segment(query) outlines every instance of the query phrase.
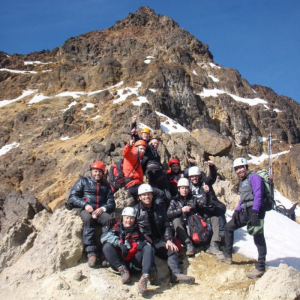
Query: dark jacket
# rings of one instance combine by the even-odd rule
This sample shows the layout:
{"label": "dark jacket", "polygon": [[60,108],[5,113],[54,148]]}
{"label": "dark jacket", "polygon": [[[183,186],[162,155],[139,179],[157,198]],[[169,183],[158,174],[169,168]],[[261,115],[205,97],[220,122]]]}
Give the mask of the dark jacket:
{"label": "dark jacket", "polygon": [[[186,199],[179,195],[179,194],[171,200],[169,207],[167,211],[167,215],[171,222],[172,220],[176,218],[180,217],[184,223],[185,222],[189,216],[200,212],[201,208],[206,205],[207,201],[207,196],[208,195],[203,192],[196,197],[195,198],[192,194],[188,194],[188,196]],[[188,213],[183,213],[181,208],[185,206],[189,206],[193,209]]]}
{"label": "dark jacket", "polygon": [[260,211],[262,207],[262,201],[264,192],[263,187],[263,182],[260,176],[253,172],[249,171],[248,171],[246,176],[240,181],[239,185],[240,201],[238,206],[235,210],[241,211],[243,207],[244,209],[247,207],[252,207],[252,209],[256,211]]}
{"label": "dark jacket", "polygon": [[158,152],[153,146],[148,144],[144,155],[142,161],[141,161],[143,169],[145,174],[148,169],[154,168],[158,169],[163,168],[161,163],[161,159],[159,154]]}
{"label": "dark jacket", "polygon": [[167,172],[167,177],[169,184],[170,194],[171,192],[172,197],[175,197],[177,195],[178,191],[177,185],[180,178],[184,177],[184,172],[180,170],[179,171],[176,175],[170,168]]}
{"label": "dark jacket", "polygon": [[113,245],[117,249],[119,253],[121,252],[120,248],[120,244],[126,244],[128,251],[128,253],[124,260],[127,261],[131,260],[137,253],[143,249],[143,247],[147,242],[144,236],[140,231],[136,223],[132,228],[126,228],[122,225],[122,221],[118,221],[110,230],[102,234],[101,239],[101,243],[103,244],[107,242]]}
{"label": "dark jacket", "polygon": [[[154,243],[160,240],[169,241],[167,240],[172,240],[173,236],[172,229],[171,229],[169,220],[168,220],[165,208],[165,204],[163,200],[159,199],[154,199],[153,197],[152,207],[147,209],[141,201],[134,207],[137,213],[137,222],[142,233],[150,237]],[[150,220],[149,218],[149,214],[154,214],[154,224],[151,226]],[[156,228],[151,227],[154,226]]]}
{"label": "dark jacket", "polygon": [[107,213],[112,213],[115,209],[115,202],[113,194],[110,185],[102,180],[98,182],[91,176],[83,177],[78,180],[74,185],[71,190],[70,195],[68,201],[76,207],[80,208],[84,208],[87,203],[92,206],[94,210],[100,207],[104,207]]}

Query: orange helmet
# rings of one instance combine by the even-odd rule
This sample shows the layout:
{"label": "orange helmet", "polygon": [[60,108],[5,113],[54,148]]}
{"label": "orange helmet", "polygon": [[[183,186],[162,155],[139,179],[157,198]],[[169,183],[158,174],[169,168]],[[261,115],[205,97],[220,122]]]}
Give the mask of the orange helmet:
{"label": "orange helmet", "polygon": [[173,158],[169,160],[168,165],[170,167],[172,166],[170,165],[176,164],[180,165],[180,163],[178,159],[174,158]]}
{"label": "orange helmet", "polygon": [[150,129],[148,128],[144,128],[141,130],[141,134],[144,133],[150,134]]}
{"label": "orange helmet", "polygon": [[100,161],[95,161],[90,167],[91,171],[93,169],[99,169],[103,171],[103,173],[105,173],[105,169],[106,167],[104,163]]}
{"label": "orange helmet", "polygon": [[138,140],[134,145],[135,147],[142,146],[147,147],[147,145],[145,141],[143,140]]}

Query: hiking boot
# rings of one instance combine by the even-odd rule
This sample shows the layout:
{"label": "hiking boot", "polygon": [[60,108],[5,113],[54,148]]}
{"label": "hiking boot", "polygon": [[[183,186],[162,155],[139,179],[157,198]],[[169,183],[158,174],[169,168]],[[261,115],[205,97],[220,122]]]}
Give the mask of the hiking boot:
{"label": "hiking boot", "polygon": [[211,242],[210,246],[206,251],[206,253],[213,254],[218,255],[216,254],[220,254],[224,253],[219,249],[219,243],[217,242]]}
{"label": "hiking boot", "polygon": [[186,256],[194,256],[195,254],[195,248],[191,241],[190,240],[187,244],[186,242]]}
{"label": "hiking boot", "polygon": [[224,254],[224,253],[220,254],[217,254],[216,256],[216,260],[220,262],[223,262],[229,265],[232,264],[232,258],[230,257],[226,257]]}
{"label": "hiking boot", "polygon": [[156,267],[154,266],[150,269],[149,280],[150,280],[150,284],[154,284],[156,280],[157,270],[156,272]]}
{"label": "hiking boot", "polygon": [[191,276],[185,275],[181,273],[179,274],[172,274],[170,281],[172,283],[176,283],[187,284],[191,285],[195,283],[195,278]]}
{"label": "hiking boot", "polygon": [[128,270],[124,264],[123,266],[119,267],[118,270],[121,276],[122,283],[125,284],[130,283],[131,280],[129,271]]}
{"label": "hiking boot", "polygon": [[140,279],[138,285],[138,291],[140,294],[144,294],[145,293],[147,289],[147,285],[149,280],[149,275],[147,274],[143,274]]}
{"label": "hiking boot", "polygon": [[261,271],[255,268],[250,272],[245,275],[249,278],[252,279],[260,278],[265,272],[266,271]]}
{"label": "hiking boot", "polygon": [[88,265],[90,268],[94,268],[96,266],[97,258],[96,254],[92,252],[90,253],[88,253]]}

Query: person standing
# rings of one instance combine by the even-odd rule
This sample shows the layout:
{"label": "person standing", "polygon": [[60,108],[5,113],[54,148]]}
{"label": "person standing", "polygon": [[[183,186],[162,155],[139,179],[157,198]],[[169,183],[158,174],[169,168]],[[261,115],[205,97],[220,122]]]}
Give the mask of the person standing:
{"label": "person standing", "polygon": [[248,170],[248,161],[244,158],[238,158],[234,160],[233,165],[235,171],[240,181],[239,185],[240,201],[232,216],[232,218],[225,226],[225,252],[216,256],[217,260],[228,264],[232,264],[232,257],[234,237],[234,231],[247,225],[248,232],[252,235],[258,251],[258,260],[254,268],[251,272],[247,273],[247,277],[253,279],[261,277],[265,273],[267,248],[263,228],[265,214],[265,210],[263,204],[263,196],[264,192],[263,187],[263,182],[260,176],[255,173]]}

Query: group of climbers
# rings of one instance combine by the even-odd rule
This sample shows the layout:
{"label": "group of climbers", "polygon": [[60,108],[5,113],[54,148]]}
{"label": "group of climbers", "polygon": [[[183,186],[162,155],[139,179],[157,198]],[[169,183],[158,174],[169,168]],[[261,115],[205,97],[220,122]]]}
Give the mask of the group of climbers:
{"label": "group of climbers", "polygon": [[[121,279],[124,284],[130,282],[130,273],[140,271],[142,275],[137,288],[142,295],[147,289],[147,284],[155,279],[156,269],[154,262],[154,255],[167,260],[170,273],[171,282],[191,284],[195,283],[195,278],[184,274],[181,269],[178,257],[178,253],[183,244],[186,248],[186,256],[193,256],[196,252],[195,246],[187,228],[187,222],[191,215],[198,215],[209,223],[212,229],[212,235],[207,252],[216,255],[217,260],[228,264],[232,264],[232,249],[235,230],[246,225],[261,226],[261,221],[264,217],[264,209],[262,203],[262,183],[260,177],[254,173],[248,171],[248,165],[246,159],[240,158],[234,161],[234,169],[241,181],[240,189],[241,200],[230,222],[226,224],[225,212],[227,207],[218,200],[213,189],[213,185],[216,180],[216,169],[212,161],[206,162],[210,170],[208,176],[204,176],[192,160],[188,160],[190,167],[185,170],[181,170],[180,161],[176,158],[172,158],[169,162],[169,169],[166,173],[161,163],[158,148],[159,143],[158,139],[150,139],[150,130],[146,128],[141,131],[141,139],[137,134],[136,127],[132,124],[132,138],[125,146],[123,150],[123,171],[125,179],[125,188],[135,200],[135,206],[124,208],[120,220],[116,220],[109,215],[115,210],[114,196],[109,184],[104,178],[105,166],[101,161],[94,162],[91,166],[91,176],[80,178],[71,189],[68,201],[75,207],[81,208],[80,215],[83,221],[83,242],[90,267],[95,267],[97,258],[97,248],[95,238],[95,225],[99,223],[102,227],[101,243],[103,247],[102,252],[112,268],[121,274]],[[265,270],[266,244],[262,229],[253,236],[259,255],[258,263],[253,271],[246,275],[251,278],[256,278],[263,275]],[[220,249],[220,241],[225,239],[225,250],[223,254]],[[144,184],[144,174],[149,182]]]}

